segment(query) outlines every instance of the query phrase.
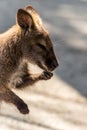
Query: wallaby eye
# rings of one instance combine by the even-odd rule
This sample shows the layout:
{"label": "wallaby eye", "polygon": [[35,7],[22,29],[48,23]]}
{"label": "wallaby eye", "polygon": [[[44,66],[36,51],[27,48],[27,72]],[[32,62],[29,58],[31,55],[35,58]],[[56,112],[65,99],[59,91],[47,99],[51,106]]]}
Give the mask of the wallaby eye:
{"label": "wallaby eye", "polygon": [[46,47],[43,45],[39,43],[38,42],[38,46],[43,50],[46,50]]}

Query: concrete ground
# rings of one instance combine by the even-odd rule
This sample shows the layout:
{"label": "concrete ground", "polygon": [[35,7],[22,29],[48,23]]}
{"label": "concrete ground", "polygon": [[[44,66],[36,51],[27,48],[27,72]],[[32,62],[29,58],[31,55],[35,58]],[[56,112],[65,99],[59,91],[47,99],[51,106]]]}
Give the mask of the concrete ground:
{"label": "concrete ground", "polygon": [[87,36],[87,0],[43,0],[14,0],[4,0],[0,2],[0,32],[4,31],[14,24],[15,24],[15,17],[18,8],[26,7],[25,6],[30,4],[37,9],[41,16],[47,29],[48,29],[51,35],[53,41],[56,54],[60,61],[60,66],[55,72],[54,76],[51,80],[47,81],[39,82],[34,86],[21,91],[13,90],[28,103],[30,110],[30,114],[26,116],[21,115],[16,109],[13,105],[9,105],[4,103],[1,104],[0,119],[0,130],[87,130],[87,59],[87,42],[86,44],[87,39],[86,34]]}

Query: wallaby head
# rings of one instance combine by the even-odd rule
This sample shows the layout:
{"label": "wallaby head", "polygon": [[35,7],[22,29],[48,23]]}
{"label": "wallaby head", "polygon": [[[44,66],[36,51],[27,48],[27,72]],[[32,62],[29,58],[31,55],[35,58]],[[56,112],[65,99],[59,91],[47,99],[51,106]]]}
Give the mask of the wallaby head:
{"label": "wallaby head", "polygon": [[36,11],[30,6],[29,6],[24,9],[19,9],[17,13],[17,23],[19,26],[21,30],[23,35],[22,38],[22,50],[23,56],[31,62],[31,63],[36,64],[41,68],[44,70],[53,71],[58,65],[58,64],[55,54],[54,55],[53,45],[48,33],[44,27],[43,27],[41,19]]}

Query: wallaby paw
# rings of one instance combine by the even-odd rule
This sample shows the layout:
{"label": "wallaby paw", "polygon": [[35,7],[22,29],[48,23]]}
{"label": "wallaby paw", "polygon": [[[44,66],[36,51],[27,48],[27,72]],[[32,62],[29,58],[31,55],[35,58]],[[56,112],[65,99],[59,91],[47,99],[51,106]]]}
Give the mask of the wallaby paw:
{"label": "wallaby paw", "polygon": [[47,80],[51,79],[51,78],[53,75],[53,73],[46,71],[44,71],[41,76],[40,78],[43,80]]}
{"label": "wallaby paw", "polygon": [[19,103],[17,108],[18,108],[21,113],[24,114],[28,114],[29,112],[29,110],[27,104],[23,103]]}

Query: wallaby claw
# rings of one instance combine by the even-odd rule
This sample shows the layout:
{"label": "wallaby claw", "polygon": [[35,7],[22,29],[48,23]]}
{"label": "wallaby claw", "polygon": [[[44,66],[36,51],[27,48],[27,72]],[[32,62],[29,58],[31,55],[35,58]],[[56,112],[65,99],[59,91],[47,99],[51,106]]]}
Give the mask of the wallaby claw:
{"label": "wallaby claw", "polygon": [[23,103],[19,103],[18,107],[19,111],[23,114],[28,114],[29,112],[29,110],[27,104]]}
{"label": "wallaby claw", "polygon": [[53,73],[46,71],[44,71],[41,76],[42,81],[43,80],[47,80],[51,79],[51,78],[53,75]]}

